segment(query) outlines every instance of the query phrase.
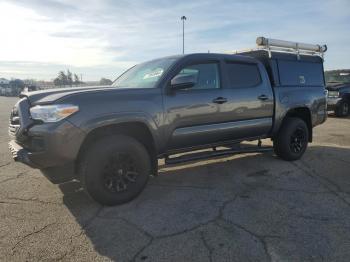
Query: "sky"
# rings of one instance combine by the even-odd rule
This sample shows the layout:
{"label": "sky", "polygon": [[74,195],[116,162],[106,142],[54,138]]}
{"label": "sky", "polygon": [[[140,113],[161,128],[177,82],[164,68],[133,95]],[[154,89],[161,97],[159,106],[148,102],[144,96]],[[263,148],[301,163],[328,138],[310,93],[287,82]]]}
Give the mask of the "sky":
{"label": "sky", "polygon": [[182,22],[179,18],[184,15],[188,18],[185,23],[185,53],[212,52],[220,52],[255,47],[256,36],[262,36],[293,41],[328,45],[328,50],[325,56],[325,69],[335,69],[350,68],[350,0],[302,0],[287,1],[237,0],[202,1],[194,0],[174,0],[170,1],[156,0],[114,0],[64,0],[60,1],[56,0],[0,0],[0,77],[45,80],[53,80],[59,71],[69,69],[73,72],[83,76],[84,81],[98,80],[103,77],[114,79],[126,69],[138,63],[160,57],[182,53]]}

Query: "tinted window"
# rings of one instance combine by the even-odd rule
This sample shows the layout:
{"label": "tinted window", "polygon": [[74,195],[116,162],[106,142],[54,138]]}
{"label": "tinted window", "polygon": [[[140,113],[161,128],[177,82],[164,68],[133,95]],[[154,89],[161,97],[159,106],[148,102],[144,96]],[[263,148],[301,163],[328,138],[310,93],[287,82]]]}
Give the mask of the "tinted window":
{"label": "tinted window", "polygon": [[190,89],[211,89],[220,88],[219,68],[217,63],[210,63],[208,64],[199,64],[188,66],[183,69],[182,69],[178,75],[193,75],[195,80],[196,80],[196,84]]}
{"label": "tinted window", "polygon": [[235,63],[227,63],[227,73],[229,77],[229,80],[230,88],[244,88],[253,87],[259,84],[261,81],[260,73],[257,65],[253,64]]}
{"label": "tinted window", "polygon": [[315,63],[300,61],[295,61],[279,60],[278,65],[281,85],[290,86],[324,86],[323,72],[323,68],[321,63]]}

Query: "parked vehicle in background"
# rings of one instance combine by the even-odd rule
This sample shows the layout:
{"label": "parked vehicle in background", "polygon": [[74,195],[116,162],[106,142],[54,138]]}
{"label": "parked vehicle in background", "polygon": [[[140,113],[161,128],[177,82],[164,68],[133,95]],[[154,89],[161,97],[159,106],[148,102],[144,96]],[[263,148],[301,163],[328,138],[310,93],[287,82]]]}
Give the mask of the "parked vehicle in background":
{"label": "parked vehicle in background", "polygon": [[12,96],[18,96],[18,92],[17,95],[11,87],[6,87],[5,90],[4,95],[9,97]]}
{"label": "parked vehicle in background", "polygon": [[0,87],[0,94],[1,96],[5,96],[5,94],[6,90],[5,92],[6,88],[1,86]]}
{"label": "parked vehicle in background", "polygon": [[327,107],[329,111],[334,111],[336,116],[341,117],[349,116],[350,112],[350,70],[335,70],[326,72],[327,87],[328,93]]}
{"label": "parked vehicle in background", "polygon": [[[11,112],[9,131],[12,138],[9,144],[14,159],[41,170],[52,180],[64,175],[66,167],[72,165],[86,192],[94,199],[104,205],[114,205],[124,203],[136,197],[145,186],[150,175],[157,175],[158,159],[164,158],[167,164],[238,152],[232,148],[241,142],[271,138],[275,153],[284,160],[292,161],[301,158],[312,139],[313,127],[323,123],[327,117],[323,61],[324,46],[304,44],[263,38],[257,38],[259,48],[236,55],[205,53],[173,56],[154,60],[134,66],[119,77],[112,86],[57,89],[24,93]],[[213,149],[206,152],[189,153],[199,149]],[[175,155],[179,153],[188,153],[180,157]],[[239,152],[252,152],[246,148]],[[222,146],[227,149],[218,150]],[[259,150],[260,146],[252,151]]]}
{"label": "parked vehicle in background", "polygon": [[3,78],[0,78],[0,95],[7,96],[17,96],[22,92],[24,87],[24,83],[22,80],[18,79],[7,80]]}
{"label": "parked vehicle in background", "polygon": [[9,84],[9,80],[8,80],[4,78],[0,78],[0,94],[1,96],[5,96],[6,94],[6,89]]}
{"label": "parked vehicle in background", "polygon": [[26,92],[30,92],[39,90],[39,88],[37,86],[33,85],[28,85],[26,86],[25,86],[23,91]]}

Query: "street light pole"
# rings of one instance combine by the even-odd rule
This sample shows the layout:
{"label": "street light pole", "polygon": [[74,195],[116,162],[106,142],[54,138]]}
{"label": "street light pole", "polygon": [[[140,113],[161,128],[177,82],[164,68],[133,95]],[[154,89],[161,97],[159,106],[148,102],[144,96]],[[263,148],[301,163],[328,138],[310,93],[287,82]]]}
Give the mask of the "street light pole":
{"label": "street light pole", "polygon": [[183,55],[184,53],[184,23],[187,18],[185,17],[187,16],[182,16],[181,19],[183,23]]}

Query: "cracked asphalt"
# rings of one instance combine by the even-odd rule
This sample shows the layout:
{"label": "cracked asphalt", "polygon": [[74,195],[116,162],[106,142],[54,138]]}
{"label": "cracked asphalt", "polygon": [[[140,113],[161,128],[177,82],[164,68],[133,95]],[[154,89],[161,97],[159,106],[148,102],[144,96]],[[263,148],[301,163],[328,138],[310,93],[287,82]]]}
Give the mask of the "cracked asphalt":
{"label": "cracked asphalt", "polygon": [[12,161],[7,145],[8,140],[7,129],[9,112],[16,99],[0,97],[0,261],[110,261],[328,261],[349,261],[350,249],[350,118],[341,119],[330,117],[325,124],[315,129],[314,140],[301,160],[294,162],[285,162],[275,157],[273,153],[236,155],[172,166],[161,165],[159,177],[152,178],[143,193],[135,200],[125,205],[114,207],[103,207],[90,200],[82,191],[78,182],[69,182],[54,186],[38,171]]}

